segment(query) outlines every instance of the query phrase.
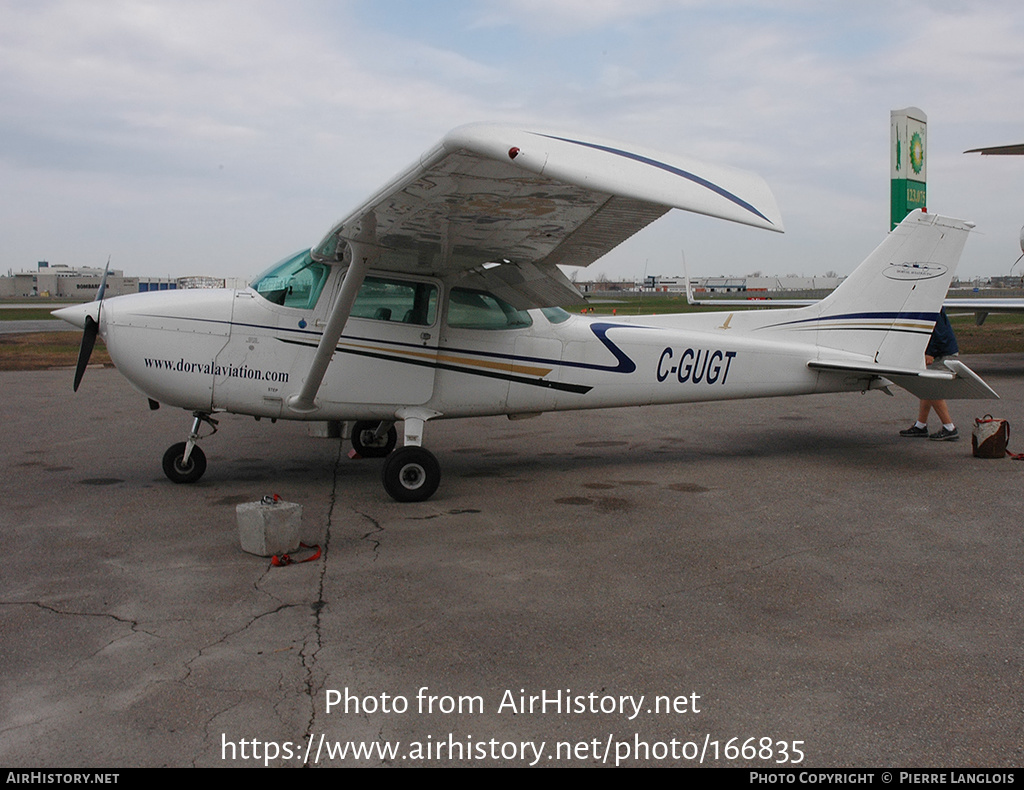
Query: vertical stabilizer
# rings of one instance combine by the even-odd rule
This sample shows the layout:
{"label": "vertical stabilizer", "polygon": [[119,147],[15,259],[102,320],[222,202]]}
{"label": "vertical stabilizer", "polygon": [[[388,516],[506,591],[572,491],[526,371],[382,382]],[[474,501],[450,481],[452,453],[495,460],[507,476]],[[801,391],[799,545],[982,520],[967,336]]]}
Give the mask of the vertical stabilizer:
{"label": "vertical stabilizer", "polygon": [[835,291],[811,310],[817,310],[818,345],[869,356],[876,364],[907,368],[920,367],[923,363],[924,351],[963,250],[972,223],[915,210],[902,222]]}
{"label": "vertical stabilizer", "polygon": [[819,359],[846,359],[852,362],[907,370],[923,368],[925,350],[957,265],[972,223],[919,211],[909,214],[831,295],[815,304],[798,310],[786,311],[786,320],[766,325],[764,329],[787,334],[819,346]]}

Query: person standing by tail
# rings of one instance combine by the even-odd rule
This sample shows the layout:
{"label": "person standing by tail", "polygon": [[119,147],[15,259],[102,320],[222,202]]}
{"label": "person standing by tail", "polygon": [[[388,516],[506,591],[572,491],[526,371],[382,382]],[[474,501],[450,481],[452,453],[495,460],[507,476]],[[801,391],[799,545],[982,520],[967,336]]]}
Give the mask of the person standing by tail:
{"label": "person standing by tail", "polygon": [[[910,428],[900,431],[900,436],[907,438],[926,438],[936,441],[955,441],[959,439],[959,433],[951,417],[945,400],[922,400],[920,402],[917,422]],[[939,313],[925,353],[926,366],[938,369],[945,369],[944,360],[958,356],[958,344],[952,327],[943,307]],[[929,434],[927,426],[928,415],[931,410],[935,411],[942,424],[939,430],[934,433]]]}

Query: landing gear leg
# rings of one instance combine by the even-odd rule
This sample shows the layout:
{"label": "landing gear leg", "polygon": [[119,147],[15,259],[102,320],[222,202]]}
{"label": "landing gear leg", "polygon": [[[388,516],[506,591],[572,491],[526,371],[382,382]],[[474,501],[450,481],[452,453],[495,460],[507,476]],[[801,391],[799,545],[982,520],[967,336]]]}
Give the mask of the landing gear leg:
{"label": "landing gear leg", "polygon": [[196,443],[201,437],[199,432],[203,422],[208,423],[212,429],[210,435],[217,432],[217,422],[207,413],[197,411],[193,413],[193,421],[192,428],[187,441],[174,444],[164,454],[162,464],[165,475],[174,483],[183,484],[193,483],[199,480],[206,471],[207,463],[205,455]]}
{"label": "landing gear leg", "polygon": [[386,457],[394,448],[397,442],[397,433],[393,422],[359,421],[352,426],[351,441],[354,450],[362,457],[369,458]]}
{"label": "landing gear leg", "polygon": [[387,493],[396,500],[402,502],[424,501],[434,494],[439,485],[441,476],[439,463],[433,454],[421,446],[423,423],[432,416],[440,416],[435,413],[423,414],[404,414],[397,415],[404,418],[405,430],[405,446],[392,452],[386,459],[382,471],[382,482]]}

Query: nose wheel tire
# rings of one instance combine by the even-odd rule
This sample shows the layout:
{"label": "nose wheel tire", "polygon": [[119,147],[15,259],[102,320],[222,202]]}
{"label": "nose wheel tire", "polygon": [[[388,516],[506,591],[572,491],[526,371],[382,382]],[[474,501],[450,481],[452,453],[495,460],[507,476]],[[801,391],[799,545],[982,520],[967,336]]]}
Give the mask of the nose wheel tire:
{"label": "nose wheel tire", "polygon": [[396,500],[402,502],[424,501],[434,494],[440,482],[440,466],[435,456],[424,448],[415,446],[406,446],[391,453],[387,458],[382,469],[382,482],[387,493]]}
{"label": "nose wheel tire", "polygon": [[380,458],[388,456],[394,448],[397,442],[397,432],[394,426],[391,426],[387,433],[379,438],[373,438],[379,423],[370,421],[358,421],[353,426],[351,436],[352,447],[359,455],[365,458]]}
{"label": "nose wheel tire", "polygon": [[186,464],[183,461],[186,442],[181,442],[171,446],[164,454],[162,464],[165,475],[173,482],[179,484],[188,484],[198,481],[206,471],[207,463],[204,453],[198,446],[194,446]]}

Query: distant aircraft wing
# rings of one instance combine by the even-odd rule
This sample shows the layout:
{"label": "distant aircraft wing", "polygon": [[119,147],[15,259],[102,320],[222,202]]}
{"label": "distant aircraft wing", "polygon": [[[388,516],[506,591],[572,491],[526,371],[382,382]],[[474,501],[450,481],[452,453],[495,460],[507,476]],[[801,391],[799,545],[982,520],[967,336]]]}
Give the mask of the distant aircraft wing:
{"label": "distant aircraft wing", "polygon": [[970,149],[963,153],[979,153],[983,155],[1024,155],[1024,144],[1008,145]]}
{"label": "distant aircraft wing", "polygon": [[688,298],[688,304],[698,306],[714,306],[731,307],[742,306],[752,308],[763,308],[802,307],[815,304],[821,299],[782,299],[758,297],[747,299],[706,299]]}
{"label": "distant aircraft wing", "polygon": [[974,312],[997,313],[1017,313],[1024,312],[1024,298],[952,298],[944,301],[943,305],[948,312],[959,310]]}
{"label": "distant aircraft wing", "polygon": [[[943,301],[943,307],[949,312],[974,312],[979,314],[998,313],[1024,313],[1024,298],[950,298]],[[807,306],[821,300],[811,299],[777,299],[773,298],[740,300],[734,299],[687,299],[690,305],[731,307],[742,306],[754,308],[774,308]]]}
{"label": "distant aircraft wing", "polygon": [[442,276],[473,271],[517,307],[553,306],[579,300],[579,294],[555,265],[587,266],[674,207],[780,232],[783,228],[779,211],[768,185],[755,174],[613,142],[494,124],[474,124],[457,128],[389,184],[337,223],[313,251],[318,260],[341,261],[347,241],[355,237],[364,218],[373,214],[379,256],[373,267],[394,271]]}

